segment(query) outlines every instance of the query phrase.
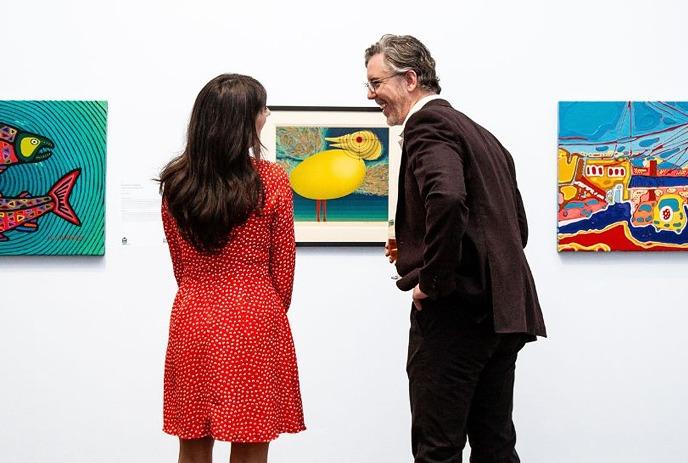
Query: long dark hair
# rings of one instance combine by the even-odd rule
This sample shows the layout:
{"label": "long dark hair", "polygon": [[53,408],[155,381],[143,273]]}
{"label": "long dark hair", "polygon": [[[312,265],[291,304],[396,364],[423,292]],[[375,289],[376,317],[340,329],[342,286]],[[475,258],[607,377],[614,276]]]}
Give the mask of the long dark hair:
{"label": "long dark hair", "polygon": [[264,192],[262,183],[249,153],[251,148],[256,159],[260,159],[260,142],[256,127],[257,116],[265,109],[266,91],[260,83],[251,77],[237,74],[221,74],[205,85],[196,98],[189,123],[186,147],[182,154],[174,159],[163,168],[160,174],[160,190],[167,202],[170,211],[185,238],[199,251],[209,253],[217,252],[228,242],[231,231],[237,226],[243,224],[254,211],[260,211],[264,204]]}

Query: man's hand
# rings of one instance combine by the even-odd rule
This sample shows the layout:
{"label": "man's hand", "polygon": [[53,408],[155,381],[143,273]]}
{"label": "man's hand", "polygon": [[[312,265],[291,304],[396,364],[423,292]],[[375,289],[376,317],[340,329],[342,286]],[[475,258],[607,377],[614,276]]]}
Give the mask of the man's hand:
{"label": "man's hand", "polygon": [[389,242],[386,242],[385,245],[385,256],[388,257],[390,263],[394,264],[395,262],[392,257],[391,254],[391,250],[389,246]]}
{"label": "man's hand", "polygon": [[428,298],[428,295],[426,294],[420,289],[418,283],[413,289],[412,295],[413,299],[413,303],[416,309],[416,310],[421,311],[422,309],[422,302],[423,300]]}

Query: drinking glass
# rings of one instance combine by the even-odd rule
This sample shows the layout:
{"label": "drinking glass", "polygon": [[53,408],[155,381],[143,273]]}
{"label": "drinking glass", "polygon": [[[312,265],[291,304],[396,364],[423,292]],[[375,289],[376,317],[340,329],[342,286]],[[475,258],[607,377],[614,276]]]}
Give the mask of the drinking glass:
{"label": "drinking glass", "polygon": [[[397,256],[397,247],[395,231],[395,220],[388,220],[388,231],[387,248],[389,252],[389,257],[393,264],[396,264]],[[390,277],[394,280],[401,278],[395,271],[395,274]]]}

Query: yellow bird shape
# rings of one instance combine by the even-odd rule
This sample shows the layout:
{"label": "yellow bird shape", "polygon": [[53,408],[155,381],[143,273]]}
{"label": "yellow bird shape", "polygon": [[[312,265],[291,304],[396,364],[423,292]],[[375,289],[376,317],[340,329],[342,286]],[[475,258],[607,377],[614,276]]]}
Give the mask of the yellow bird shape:
{"label": "yellow bird shape", "polygon": [[333,149],[324,150],[309,157],[300,163],[290,174],[290,183],[295,192],[304,197],[316,201],[316,221],[327,221],[327,200],[340,198],[350,194],[360,187],[365,178],[366,170],[364,160],[376,160],[382,155],[382,145],[379,139],[372,131],[363,130],[341,136],[325,138]]}

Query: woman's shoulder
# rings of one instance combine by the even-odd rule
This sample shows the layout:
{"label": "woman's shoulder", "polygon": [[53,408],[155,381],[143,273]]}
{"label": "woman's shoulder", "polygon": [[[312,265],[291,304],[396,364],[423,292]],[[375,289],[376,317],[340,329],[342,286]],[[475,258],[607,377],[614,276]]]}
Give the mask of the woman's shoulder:
{"label": "woman's shoulder", "polygon": [[274,183],[279,184],[288,183],[288,175],[284,168],[274,162],[262,159],[256,161],[258,171],[263,181],[267,183]]}

